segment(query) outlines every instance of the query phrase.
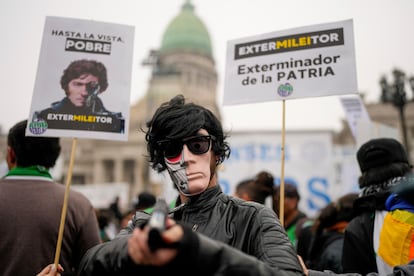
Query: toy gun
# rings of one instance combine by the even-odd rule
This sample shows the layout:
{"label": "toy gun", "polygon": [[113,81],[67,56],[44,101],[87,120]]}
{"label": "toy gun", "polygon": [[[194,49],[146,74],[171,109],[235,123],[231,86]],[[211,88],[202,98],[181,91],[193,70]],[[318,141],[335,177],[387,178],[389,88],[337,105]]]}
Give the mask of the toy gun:
{"label": "toy gun", "polygon": [[156,203],[151,217],[148,223],[149,229],[148,244],[151,251],[154,251],[159,248],[164,247],[170,247],[164,241],[161,236],[162,232],[166,230],[166,221],[168,217],[169,208],[164,198],[159,198]]}
{"label": "toy gun", "polygon": [[93,111],[91,112],[96,112],[95,110],[96,100],[100,90],[100,86],[99,84],[94,82],[91,82],[86,84],[86,89],[88,93],[88,96],[86,100],[86,106],[90,107],[92,106],[91,110]]}

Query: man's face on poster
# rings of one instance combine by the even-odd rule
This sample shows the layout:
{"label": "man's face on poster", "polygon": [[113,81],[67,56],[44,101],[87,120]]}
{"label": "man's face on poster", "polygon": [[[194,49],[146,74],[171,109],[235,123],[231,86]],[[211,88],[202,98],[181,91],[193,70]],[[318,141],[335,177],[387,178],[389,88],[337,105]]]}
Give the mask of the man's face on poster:
{"label": "man's face on poster", "polygon": [[69,99],[73,104],[74,105],[78,107],[82,107],[84,106],[89,95],[91,91],[87,91],[92,87],[98,87],[99,81],[97,77],[93,75],[89,74],[85,74],[78,77],[80,78],[73,79],[68,83],[68,87],[66,93],[66,94]]}

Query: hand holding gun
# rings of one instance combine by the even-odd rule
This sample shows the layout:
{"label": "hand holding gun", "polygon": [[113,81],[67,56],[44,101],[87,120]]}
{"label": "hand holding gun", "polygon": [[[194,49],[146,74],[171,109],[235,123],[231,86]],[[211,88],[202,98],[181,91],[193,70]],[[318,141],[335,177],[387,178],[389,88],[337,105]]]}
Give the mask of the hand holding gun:
{"label": "hand holding gun", "polygon": [[179,252],[181,246],[182,247],[184,235],[184,228],[169,217],[170,210],[165,200],[163,199],[158,199],[154,207],[151,218],[145,224],[137,225],[128,240],[128,254],[135,264],[159,266],[165,265],[175,258]]}
{"label": "hand holding gun", "polygon": [[166,221],[168,217],[169,208],[164,198],[159,198],[156,203],[151,217],[148,223],[149,229],[148,244],[151,251],[154,251],[159,248],[164,247],[172,247],[164,241],[161,235],[166,229]]}

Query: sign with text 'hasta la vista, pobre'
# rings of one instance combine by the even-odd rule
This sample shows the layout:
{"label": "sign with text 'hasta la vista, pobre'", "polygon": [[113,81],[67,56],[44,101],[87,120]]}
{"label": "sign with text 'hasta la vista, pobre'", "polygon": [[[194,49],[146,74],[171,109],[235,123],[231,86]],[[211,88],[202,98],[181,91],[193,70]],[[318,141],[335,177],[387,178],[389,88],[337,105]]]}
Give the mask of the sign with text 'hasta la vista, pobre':
{"label": "sign with text 'hasta la vista, pobre'", "polygon": [[352,19],[343,21],[297,28],[229,41],[227,47],[226,68],[223,104],[227,105],[271,101],[300,98],[336,95],[357,94],[357,84],[355,54]]}

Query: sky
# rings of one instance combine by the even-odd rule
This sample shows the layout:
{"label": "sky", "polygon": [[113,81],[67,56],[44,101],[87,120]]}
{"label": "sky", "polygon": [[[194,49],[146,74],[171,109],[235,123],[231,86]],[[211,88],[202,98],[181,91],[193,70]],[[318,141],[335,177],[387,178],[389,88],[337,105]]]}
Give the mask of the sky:
{"label": "sky", "polygon": [[[226,44],[230,40],[311,25],[353,19],[358,89],[368,102],[375,102],[379,99],[380,91],[379,80],[384,74],[391,81],[393,68],[398,68],[406,72],[408,76],[414,75],[414,36],[411,31],[414,24],[414,0],[291,0],[287,1],[271,0],[191,0],[195,7],[195,12],[205,24],[210,34],[218,77],[218,85],[217,102],[221,110],[225,128],[231,130],[262,130],[266,129],[279,130],[282,124],[282,105],[279,101],[231,106],[222,106],[225,68]],[[53,0],[0,0],[0,80],[1,86],[0,125],[4,134],[15,122],[28,118],[38,64],[45,16],[58,16],[109,22],[135,26],[135,36],[131,88],[131,105],[146,93],[150,76],[150,68],[142,66],[142,61],[148,56],[150,49],[159,49],[163,34],[171,20],[178,14],[185,0],[153,0],[149,1],[129,0],[73,0],[69,1]],[[330,96],[286,101],[286,129],[325,129],[339,131],[345,115],[339,100],[339,96]],[[412,91],[407,87],[408,98],[412,98]]]}

